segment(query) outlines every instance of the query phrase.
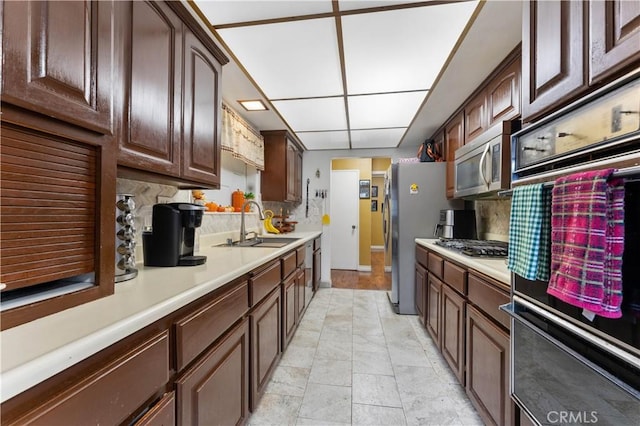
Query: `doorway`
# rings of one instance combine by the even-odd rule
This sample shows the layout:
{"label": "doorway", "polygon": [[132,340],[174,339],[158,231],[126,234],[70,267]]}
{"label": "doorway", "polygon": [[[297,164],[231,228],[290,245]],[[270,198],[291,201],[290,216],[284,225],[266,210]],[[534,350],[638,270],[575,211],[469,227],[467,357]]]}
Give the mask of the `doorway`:
{"label": "doorway", "polygon": [[360,172],[356,170],[332,170],[331,175],[330,207],[331,219],[331,269],[357,270],[359,261],[359,182]]}

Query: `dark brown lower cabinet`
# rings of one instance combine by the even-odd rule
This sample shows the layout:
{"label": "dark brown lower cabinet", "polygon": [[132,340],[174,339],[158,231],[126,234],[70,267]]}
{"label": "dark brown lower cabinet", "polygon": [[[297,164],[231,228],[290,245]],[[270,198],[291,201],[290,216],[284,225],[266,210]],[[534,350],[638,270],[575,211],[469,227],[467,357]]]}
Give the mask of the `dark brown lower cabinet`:
{"label": "dark brown lower cabinet", "polygon": [[465,354],[464,350],[465,342],[465,307],[466,303],[463,297],[461,296],[447,285],[442,285],[441,297],[442,301],[441,350],[444,357],[460,383],[464,385],[465,361]]}
{"label": "dark brown lower cabinet", "polygon": [[427,298],[425,320],[425,324],[428,331],[437,347],[441,349],[440,322],[441,294],[441,290],[443,286],[442,282],[432,274],[428,272],[427,285]]}
{"label": "dark brown lower cabinet", "polygon": [[296,274],[292,273],[282,284],[283,307],[282,314],[283,333],[282,344],[282,350],[285,350],[295,331],[297,320],[297,299]]}
{"label": "dark brown lower cabinet", "polygon": [[178,416],[178,425],[190,426],[195,425],[235,425],[244,423],[248,417],[249,399],[249,328],[248,319],[244,319],[204,355],[176,381]]}
{"label": "dark brown lower cabinet", "polygon": [[313,291],[317,291],[319,287],[321,279],[321,249],[316,249],[313,254]]}
{"label": "dark brown lower cabinet", "polygon": [[298,323],[303,314],[306,307],[306,271],[304,268],[304,265],[301,265],[296,277],[297,297],[297,321]]}
{"label": "dark brown lower cabinet", "polygon": [[250,312],[251,340],[251,387],[250,410],[254,411],[258,404],[259,400],[265,389],[269,379],[279,360],[281,355],[282,330],[281,323],[282,302],[281,291],[279,286]]}
{"label": "dark brown lower cabinet", "polygon": [[176,424],[176,415],[175,392],[171,392],[167,393],[141,418],[135,423],[135,426],[170,426]]}
{"label": "dark brown lower cabinet", "polygon": [[169,380],[169,335],[167,330],[147,338],[133,347],[129,346],[126,350],[113,359],[105,360],[106,364],[98,369],[86,371],[80,381],[72,378],[61,379],[60,388],[52,387],[50,391],[27,403],[28,411],[18,417],[13,416],[11,402],[3,404],[3,415],[2,424],[21,425],[32,424],[51,425],[120,424],[126,421],[161,389],[165,387]]}
{"label": "dark brown lower cabinet", "polygon": [[425,324],[425,312],[426,294],[425,290],[427,281],[427,270],[416,262],[415,269],[415,304],[416,310],[422,324]]}
{"label": "dark brown lower cabinet", "polygon": [[467,352],[466,392],[486,425],[505,425],[511,423],[511,401],[509,393],[509,372],[510,358],[508,333],[496,325],[472,306],[468,304],[466,325],[467,339]]}

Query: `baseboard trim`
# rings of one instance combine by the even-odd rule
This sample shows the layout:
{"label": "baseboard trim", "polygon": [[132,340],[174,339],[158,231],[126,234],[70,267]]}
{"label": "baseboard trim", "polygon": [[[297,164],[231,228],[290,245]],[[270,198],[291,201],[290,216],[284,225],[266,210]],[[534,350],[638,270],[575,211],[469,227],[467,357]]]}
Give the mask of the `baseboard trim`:
{"label": "baseboard trim", "polygon": [[370,247],[371,251],[384,251],[384,246],[380,245],[373,245]]}
{"label": "baseboard trim", "polygon": [[358,267],[358,271],[363,272],[371,272],[372,270],[372,269],[371,265],[359,265]]}
{"label": "baseboard trim", "polygon": [[392,272],[392,267],[390,266],[385,266],[384,269],[385,272]]}

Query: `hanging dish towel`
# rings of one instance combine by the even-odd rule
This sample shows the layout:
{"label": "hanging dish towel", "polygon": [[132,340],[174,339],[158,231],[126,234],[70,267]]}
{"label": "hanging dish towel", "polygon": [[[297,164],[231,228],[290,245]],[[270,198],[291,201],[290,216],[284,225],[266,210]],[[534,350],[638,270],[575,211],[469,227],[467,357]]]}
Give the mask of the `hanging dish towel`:
{"label": "hanging dish towel", "polygon": [[549,277],[549,256],[551,191],[542,184],[529,185],[516,187],[513,191],[509,229],[509,252],[507,268],[526,279],[547,281]]}
{"label": "hanging dish towel", "polygon": [[620,306],[622,301],[622,257],[624,249],[624,179],[609,179],[614,169],[578,173],[557,179],[554,185],[552,207],[551,277],[547,293],[575,306],[580,307],[601,316],[611,318],[619,318],[621,314]]}

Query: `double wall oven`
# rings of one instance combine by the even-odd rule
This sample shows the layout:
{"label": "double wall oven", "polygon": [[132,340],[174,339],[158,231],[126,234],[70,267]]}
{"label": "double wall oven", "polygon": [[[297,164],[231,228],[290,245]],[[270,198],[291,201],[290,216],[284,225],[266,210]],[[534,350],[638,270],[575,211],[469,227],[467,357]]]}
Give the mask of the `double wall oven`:
{"label": "double wall oven", "polygon": [[511,340],[511,391],[513,399],[530,420],[543,425],[574,424],[621,425],[639,424],[640,420],[640,69],[555,114],[516,133],[512,138],[512,186],[542,182],[551,187],[555,178],[579,171],[616,168],[615,176],[625,177],[625,241],[622,270],[623,288],[622,318],[612,319],[596,316],[547,294],[547,282],[530,281],[513,273],[511,303],[502,307],[512,317]]}

